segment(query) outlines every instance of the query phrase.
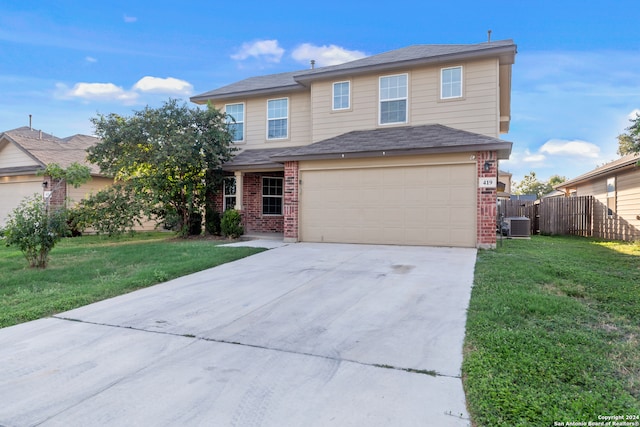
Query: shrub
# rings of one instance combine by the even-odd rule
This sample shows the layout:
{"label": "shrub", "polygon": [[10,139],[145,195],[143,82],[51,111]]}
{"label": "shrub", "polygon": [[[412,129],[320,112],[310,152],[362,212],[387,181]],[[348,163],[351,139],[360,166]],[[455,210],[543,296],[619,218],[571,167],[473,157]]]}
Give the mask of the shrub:
{"label": "shrub", "polygon": [[9,214],[7,223],[3,231],[6,246],[17,246],[24,255],[31,267],[46,268],[49,254],[55,245],[67,233],[67,211],[63,208],[49,208],[41,196],[36,195],[26,198]]}
{"label": "shrub", "polygon": [[207,209],[205,216],[205,229],[209,234],[216,235],[221,235],[221,217],[220,213],[216,211],[211,209]]}
{"label": "shrub", "polygon": [[231,209],[224,212],[221,222],[221,230],[224,236],[232,238],[236,238],[240,236],[244,233],[244,229],[241,225],[241,216],[239,212],[235,210]]}
{"label": "shrub", "polygon": [[72,227],[80,231],[90,228],[99,234],[105,234],[109,236],[120,235],[128,232],[133,233],[136,224],[141,225],[141,220],[145,206],[144,202],[139,200],[125,185],[115,184],[84,199],[72,210]]}

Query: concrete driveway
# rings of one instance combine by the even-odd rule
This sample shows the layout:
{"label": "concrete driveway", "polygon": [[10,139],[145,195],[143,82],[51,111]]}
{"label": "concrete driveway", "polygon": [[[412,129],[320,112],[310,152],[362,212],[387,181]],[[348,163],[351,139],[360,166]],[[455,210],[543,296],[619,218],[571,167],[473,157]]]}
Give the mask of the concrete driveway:
{"label": "concrete driveway", "polygon": [[49,318],[0,330],[0,426],[86,426],[91,425],[334,426],[469,426],[460,374],[466,312],[471,290],[476,251],[468,249],[299,243],[280,247],[244,259]]}

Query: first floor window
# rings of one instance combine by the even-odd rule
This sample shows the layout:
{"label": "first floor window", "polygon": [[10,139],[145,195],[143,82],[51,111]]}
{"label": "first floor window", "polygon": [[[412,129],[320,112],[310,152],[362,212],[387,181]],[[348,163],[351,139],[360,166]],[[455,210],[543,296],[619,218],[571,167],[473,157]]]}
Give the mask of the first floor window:
{"label": "first floor window", "polygon": [[223,201],[224,205],[223,207],[224,211],[234,209],[236,204],[236,181],[235,177],[228,177],[224,178],[223,185]]}
{"label": "first floor window", "polygon": [[229,129],[232,135],[232,140],[235,142],[239,142],[244,141],[244,104],[241,103],[237,104],[227,104],[225,107],[225,111],[229,118],[228,122],[229,124]]}
{"label": "first floor window", "polygon": [[288,136],[288,98],[281,98],[283,99],[268,100],[267,116],[268,122],[267,139],[286,139]]}
{"label": "first floor window", "polygon": [[380,97],[380,124],[403,123],[407,122],[408,77],[408,74],[401,74],[392,76],[380,77],[379,85]]}
{"label": "first floor window", "polygon": [[462,66],[457,67],[445,68],[441,70],[441,99],[446,99],[457,98],[462,97]]}
{"label": "first floor window", "polygon": [[262,182],[262,211],[263,215],[282,215],[283,197],[283,178],[275,177],[263,177]]}

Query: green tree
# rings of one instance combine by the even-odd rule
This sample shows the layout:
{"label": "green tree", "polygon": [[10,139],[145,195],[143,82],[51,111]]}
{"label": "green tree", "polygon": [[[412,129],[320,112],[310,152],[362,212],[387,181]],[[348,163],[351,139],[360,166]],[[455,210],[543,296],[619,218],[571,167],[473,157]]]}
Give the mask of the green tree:
{"label": "green tree", "polygon": [[640,153],[640,114],[636,113],[636,117],[634,119],[630,119],[631,125],[625,129],[628,132],[618,135],[618,142],[619,146],[617,151],[619,155],[623,156],[629,154],[636,153]]}
{"label": "green tree", "polygon": [[523,180],[516,184],[514,194],[524,195],[525,194],[532,194],[539,198],[553,191],[555,186],[567,180],[567,178],[556,174],[550,177],[548,181],[540,181],[537,177],[535,172],[531,171],[530,173],[524,176]]}
{"label": "green tree", "polygon": [[207,109],[189,108],[186,104],[178,105],[177,100],[170,100],[157,109],[147,107],[143,110],[137,111],[130,117],[123,117],[116,114],[100,115],[92,119],[96,134],[102,141],[89,149],[89,160],[99,165],[102,171],[113,176],[131,191],[139,202],[144,203],[148,212],[154,211],[161,220],[177,216],[179,234],[186,235],[193,229],[192,222],[197,221],[207,202],[207,198],[219,182],[211,177],[219,175],[208,172],[219,170],[222,164],[231,159],[235,150],[227,121],[227,116],[209,105]]}
{"label": "green tree", "polygon": [[[67,209],[63,206],[50,207],[48,201],[38,194],[22,200],[18,207],[9,214],[6,225],[0,234],[4,236],[5,244],[9,246],[17,246],[28,261],[31,267],[46,268],[49,258],[49,253],[61,238],[65,236],[68,230],[68,218]],[[88,167],[75,163],[65,169],[54,163],[47,166],[40,174],[50,176],[56,184],[52,190],[54,191],[65,182],[77,187],[90,179],[90,171]]]}

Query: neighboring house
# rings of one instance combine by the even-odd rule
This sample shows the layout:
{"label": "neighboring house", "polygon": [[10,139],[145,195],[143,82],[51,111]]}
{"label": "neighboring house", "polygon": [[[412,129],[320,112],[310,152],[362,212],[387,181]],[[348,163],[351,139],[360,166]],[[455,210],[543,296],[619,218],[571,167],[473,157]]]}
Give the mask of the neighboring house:
{"label": "neighboring house", "polygon": [[631,154],[597,168],[589,172],[556,186],[557,190],[563,191],[566,196],[593,196],[595,200],[595,206],[593,214],[593,235],[602,238],[621,240],[640,240],[640,167],[636,166],[640,159],[640,154]]}
{"label": "neighboring house", "polygon": [[[86,161],[86,149],[97,142],[97,138],[83,135],[76,135],[66,138],[59,138],[28,127],[20,127],[0,134],[0,226],[4,225],[8,215],[20,202],[23,198],[37,194],[47,197],[52,205],[65,203],[66,199],[77,202],[89,193],[97,191],[112,184],[113,180],[100,174],[97,166],[90,164]],[[39,175],[49,163],[56,163],[65,168],[74,162],[90,166],[92,179],[78,188],[63,183],[52,182],[51,177]]]}
{"label": "neighboring house", "polygon": [[[99,142],[97,138],[85,135],[76,135],[62,139],[27,126],[0,133],[0,227],[5,224],[9,213],[18,206],[23,198],[37,194],[43,195],[52,206],[74,203],[113,184],[113,178],[101,174],[98,166],[87,162],[87,148]],[[75,162],[90,167],[91,179],[77,188],[65,182],[52,181],[51,177],[39,175],[48,164],[55,163],[65,168]],[[135,230],[151,230],[155,228],[155,221],[147,220],[141,225],[136,225]]]}
{"label": "neighboring house", "polygon": [[221,209],[235,208],[241,211],[247,232],[283,232],[285,241],[333,242],[480,247],[495,247],[496,191],[499,160],[509,158],[512,144],[497,137],[510,129],[511,72],[517,46],[510,40],[469,45],[416,45],[339,65],[250,78],[192,97],[192,101],[201,104],[209,102],[236,119],[232,125],[237,146],[243,150],[222,168],[230,174],[218,202]]}
{"label": "neighboring house", "polygon": [[497,195],[498,199],[509,199],[511,194],[512,173],[500,170],[499,170],[498,174]]}

